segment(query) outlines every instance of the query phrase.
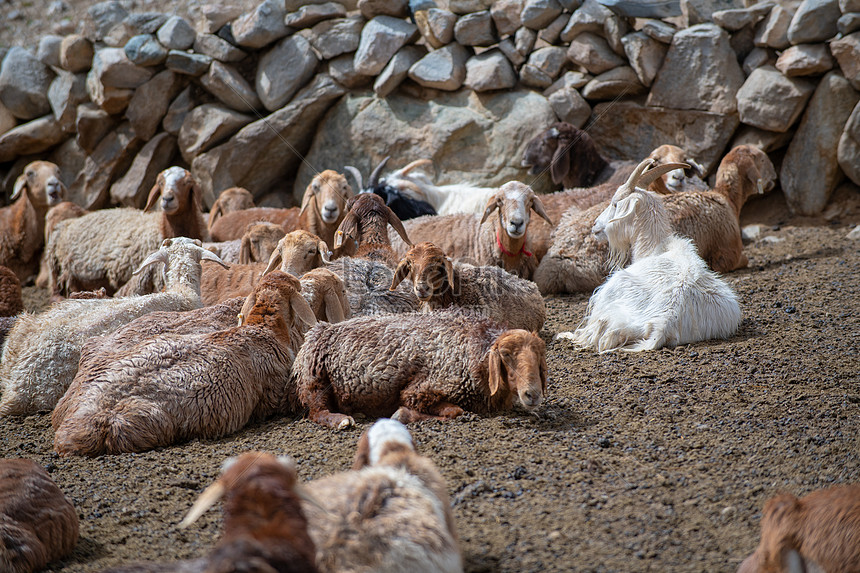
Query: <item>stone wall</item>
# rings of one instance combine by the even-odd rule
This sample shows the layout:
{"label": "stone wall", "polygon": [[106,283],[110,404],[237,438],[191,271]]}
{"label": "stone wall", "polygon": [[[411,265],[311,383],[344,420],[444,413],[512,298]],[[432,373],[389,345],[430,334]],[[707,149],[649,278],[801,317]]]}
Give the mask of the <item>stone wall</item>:
{"label": "stone wall", "polygon": [[752,142],[764,148],[781,164],[780,179],[789,205],[800,214],[818,214],[845,176],[860,185],[860,0],[808,0],[744,4],[742,0],[682,0],[678,3],[623,0],[360,0],[356,3],[265,0],[251,13],[239,14],[225,6],[204,5],[197,23],[159,13],[129,13],[116,1],[94,5],[77,35],[44,37],[34,48],[0,49],[0,174],[7,192],[27,161],[46,157],[60,164],[74,201],[91,208],[117,204],[141,207],[158,171],[172,164],[188,165],[202,182],[208,204],[222,188],[238,185],[248,188],[265,204],[290,204],[289,193],[300,193],[315,170],[355,165],[365,174],[387,154],[396,167],[423,156],[434,159],[440,183],[462,180],[492,186],[517,177],[546,191],[549,182],[529,177],[519,162],[526,141],[557,119],[586,127],[609,157],[639,159],[662,142],[682,145],[712,171],[729,145]]}

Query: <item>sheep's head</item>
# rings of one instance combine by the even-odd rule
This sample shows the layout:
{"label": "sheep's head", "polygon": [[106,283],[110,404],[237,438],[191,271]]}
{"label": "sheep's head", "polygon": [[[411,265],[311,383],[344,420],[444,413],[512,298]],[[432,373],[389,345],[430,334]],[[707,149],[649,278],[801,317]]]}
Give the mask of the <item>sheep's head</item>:
{"label": "sheep's head", "polygon": [[501,186],[498,190],[488,201],[480,223],[484,223],[493,211],[499,210],[499,226],[511,239],[518,239],[525,236],[530,219],[530,211],[533,210],[552,226],[552,222],[545,211],[542,203],[529,185],[514,180]]}
{"label": "sheep's head", "polygon": [[364,467],[377,465],[384,456],[392,451],[415,451],[411,435],[406,426],[399,421],[386,418],[378,420],[367,430],[360,437],[353,463],[352,470],[358,470]]}
{"label": "sheep's head", "polygon": [[531,167],[529,174],[536,175],[549,168],[554,184],[562,184],[566,188],[590,186],[598,174],[606,167],[607,163],[600,155],[591,137],[584,131],[569,123],[558,122],[537,136],[528,143],[522,161],[523,167]]}
{"label": "sheep's head", "polygon": [[[324,316],[325,320],[331,323],[341,322],[351,317],[351,309],[347,297],[346,290],[343,280],[331,270],[323,268],[317,268],[309,271],[302,276],[301,280],[303,285],[309,283],[322,297]],[[320,320],[324,318],[317,315]]]}
{"label": "sheep's head", "polygon": [[210,230],[214,224],[221,216],[231,212],[253,208],[255,207],[253,195],[246,189],[239,187],[233,187],[222,191],[213,205],[209,214],[208,225]]}
{"label": "sheep's head", "polygon": [[402,281],[411,275],[415,295],[422,302],[428,301],[434,294],[444,292],[447,284],[450,289],[455,289],[453,265],[451,259],[437,246],[429,242],[423,242],[412,247],[396,268],[390,290],[395,290]]}
{"label": "sheep's head", "polygon": [[28,199],[33,206],[44,213],[50,206],[57,205],[65,199],[67,191],[60,179],[60,170],[56,164],[45,161],[35,161],[28,164],[21,175],[16,179],[11,197],[13,201],[19,198],[22,192],[26,191]]}
{"label": "sheep's head", "polygon": [[346,239],[350,238],[360,245],[366,233],[373,233],[378,234],[378,239],[388,244],[386,225],[390,224],[411,248],[412,244],[407,235],[403,224],[394,212],[386,206],[382,198],[374,194],[364,193],[352,197],[347,203],[347,213],[340,225],[335,235],[335,248],[341,247]]}
{"label": "sheep's head", "polygon": [[156,182],[150,192],[144,211],[150,211],[160,200],[161,210],[168,215],[172,215],[181,212],[185,212],[191,209],[199,209],[201,193],[200,187],[191,173],[185,169],[176,166],[163,170],[157,177]]}
{"label": "sheep's head", "polygon": [[278,243],[270,258],[266,269],[263,274],[267,274],[277,268],[296,277],[300,277],[307,272],[320,266],[324,263],[329,263],[331,254],[326,243],[314,234],[304,230],[296,230],[285,235]]}
{"label": "sheep's head", "polygon": [[748,145],[741,145],[734,148],[723,158],[717,171],[715,188],[736,188],[740,186],[742,193],[737,198],[741,203],[735,207],[740,208],[750,196],[769,192],[776,186],[777,176],[774,166],[764,151],[754,146]]}
{"label": "sheep's head", "polygon": [[547,378],[546,351],[545,342],[534,333],[518,329],[505,331],[491,346],[488,357],[489,390],[492,397],[501,392],[507,392],[511,396],[516,395],[523,407],[530,411],[536,409],[541,403],[546,392]]}
{"label": "sheep's head", "polygon": [[314,177],[306,189],[302,200],[301,213],[304,213],[307,208],[313,204],[321,219],[326,225],[335,225],[344,212],[347,201],[355,195],[345,176],[332,170],[325,170]]}
{"label": "sheep's head", "polygon": [[298,278],[281,271],[272,271],[262,277],[252,293],[247,296],[240,313],[239,325],[248,324],[256,324],[264,322],[264,317],[274,311],[278,312],[287,327],[291,327],[298,322],[309,328],[317,322],[315,315],[307,302],[301,295],[301,284]]}
{"label": "sheep's head", "polygon": [[268,260],[277,249],[280,241],[285,235],[281,226],[273,223],[261,221],[247,225],[241,241],[239,260],[240,264],[246,264]]}
{"label": "sheep's head", "polygon": [[647,158],[654,160],[656,165],[675,163],[680,164],[686,164],[690,167],[674,169],[664,174],[659,179],[654,181],[651,187],[653,191],[664,194],[683,191],[687,185],[688,179],[695,177],[702,179],[706,176],[704,167],[694,160],[680,147],[668,144],[664,144],[654,149]]}
{"label": "sheep's head", "polygon": [[208,260],[219,264],[226,269],[230,267],[211,251],[203,248],[201,240],[182,237],[164,239],[160,248],[156,251],[150,254],[132,274],[137,275],[141,273],[145,268],[153,264],[162,263],[167,267],[172,257],[189,257],[197,262],[204,260]]}

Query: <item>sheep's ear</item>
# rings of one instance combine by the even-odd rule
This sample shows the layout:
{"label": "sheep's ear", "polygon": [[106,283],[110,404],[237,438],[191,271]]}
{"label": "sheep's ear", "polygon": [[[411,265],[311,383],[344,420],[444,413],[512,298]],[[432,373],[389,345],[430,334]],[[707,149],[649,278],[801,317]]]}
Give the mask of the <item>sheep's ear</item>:
{"label": "sheep's ear", "polygon": [[214,224],[223,214],[222,206],[218,200],[213,206],[213,207],[210,211],[208,219],[207,227],[211,230]]}
{"label": "sheep's ear", "polygon": [[144,212],[148,212],[154,207],[158,200],[160,196],[162,188],[162,178],[163,177],[159,176],[149,194],[146,205],[144,208]]}
{"label": "sheep's ear", "polygon": [[301,207],[299,215],[302,215],[310,204],[311,201],[315,196],[311,182],[307,187],[303,196],[302,201]]}
{"label": "sheep's ear", "polygon": [[246,298],[239,315],[240,318],[239,323],[240,326],[244,324],[249,314],[255,305],[256,303],[256,293],[252,291]]}
{"label": "sheep's ear", "polygon": [[279,243],[278,248],[276,248],[271,255],[266,268],[263,272],[261,276],[264,276],[271,272],[277,268],[281,265],[282,259],[280,248],[283,246]]}
{"label": "sheep's ear", "polygon": [[27,186],[27,178],[25,174],[21,174],[16,180],[13,188],[13,192],[10,198],[10,202],[16,200],[22,193]]}
{"label": "sheep's ear", "polygon": [[[542,387],[542,392],[545,397],[547,390],[547,375],[548,369],[545,356],[544,354],[541,358],[539,370]],[[537,333],[534,334],[537,336]]]}
{"label": "sheep's ear", "polygon": [[408,259],[404,258],[399,263],[394,273],[392,283],[389,289],[390,291],[394,291],[397,287],[411,272],[411,265]]}
{"label": "sheep's ear", "polygon": [[357,445],[354,461],[351,470],[356,471],[370,465],[370,451],[369,436],[368,438],[369,431],[365,430],[362,434]]}
{"label": "sheep's ear", "polygon": [[451,291],[453,292],[455,288],[454,279],[454,272],[453,265],[452,261],[450,257],[445,257],[444,262],[446,268],[447,278]]}
{"label": "sheep's ear", "polygon": [[341,305],[341,301],[335,292],[327,290],[324,296],[325,312],[328,322],[333,323],[343,322],[346,319],[344,311]]}
{"label": "sheep's ear", "polygon": [[489,352],[488,361],[488,379],[490,395],[495,396],[498,392],[503,384],[503,378],[504,366],[503,366],[500,354],[497,348],[493,347]]}
{"label": "sheep's ear", "polygon": [[346,238],[350,238],[354,239],[358,231],[358,216],[350,210],[345,216],[338,229],[335,235],[335,241],[334,248],[340,248],[343,244]]}
{"label": "sheep's ear", "polygon": [[388,221],[391,226],[396,230],[405,243],[411,247],[413,246],[407,234],[404,226],[402,222],[393,211],[389,208],[387,208],[388,212]]}
{"label": "sheep's ear", "polygon": [[198,211],[202,211],[203,197],[203,191],[198,182],[189,174],[190,177],[192,177],[191,194],[191,199],[194,206]]}
{"label": "sheep's ear", "polygon": [[162,263],[166,266],[168,265],[168,260],[167,251],[160,249],[150,254],[132,274],[134,276],[140,274],[144,269],[153,264]]}
{"label": "sheep's ear", "polygon": [[201,247],[200,250],[200,257],[201,261],[206,260],[214,262],[222,266],[223,268],[228,269],[231,267],[226,263],[219,257],[214,253],[208,250]]}
{"label": "sheep's ear", "polygon": [[534,196],[532,205],[532,209],[551,226],[554,226],[554,224],[547,214],[541,200],[536,196]]}
{"label": "sheep's ear", "polygon": [[323,263],[327,264],[331,263],[331,259],[332,253],[329,249],[327,244],[322,239],[318,243],[318,251],[321,259]]}
{"label": "sheep's ear", "polygon": [[302,323],[309,327],[314,325],[318,322],[313,312],[308,303],[300,293],[296,292],[290,297],[290,306],[293,313]]}
{"label": "sheep's ear", "polygon": [[239,257],[239,264],[249,264],[251,261],[251,241],[249,235],[242,236]]}
{"label": "sheep's ear", "polygon": [[631,195],[617,202],[614,217],[608,223],[624,219],[631,215],[639,201],[639,197],[636,195]]}
{"label": "sheep's ear", "polygon": [[487,219],[493,211],[499,208],[501,204],[501,200],[498,196],[498,194],[494,194],[488,201],[486,206],[482,217],[480,223],[483,224]]}
{"label": "sheep's ear", "polygon": [[552,180],[556,184],[562,184],[569,172],[570,168],[570,161],[569,152],[572,152],[573,146],[568,147],[559,140],[551,161],[550,172]]}

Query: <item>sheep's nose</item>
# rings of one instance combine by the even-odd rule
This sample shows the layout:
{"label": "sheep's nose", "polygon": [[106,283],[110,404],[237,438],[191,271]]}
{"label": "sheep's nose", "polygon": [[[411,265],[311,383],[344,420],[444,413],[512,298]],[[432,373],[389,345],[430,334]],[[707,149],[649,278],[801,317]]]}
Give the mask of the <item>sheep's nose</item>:
{"label": "sheep's nose", "polygon": [[527,407],[536,407],[540,403],[541,399],[541,395],[538,393],[531,390],[524,390],[521,396],[523,404]]}
{"label": "sheep's nose", "polygon": [[327,202],[323,207],[322,216],[326,222],[330,222],[336,219],[338,215],[339,210],[337,205],[333,202]]}
{"label": "sheep's nose", "polygon": [[426,300],[430,298],[432,292],[428,285],[424,284],[416,285],[416,295],[421,301]]}

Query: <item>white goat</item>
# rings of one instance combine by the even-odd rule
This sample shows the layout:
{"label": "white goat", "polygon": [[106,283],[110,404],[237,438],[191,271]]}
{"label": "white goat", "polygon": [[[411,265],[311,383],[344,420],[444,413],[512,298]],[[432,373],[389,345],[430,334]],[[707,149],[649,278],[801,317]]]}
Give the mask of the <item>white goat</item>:
{"label": "white goat", "polygon": [[[619,188],[610,204],[597,219],[592,231],[596,236],[608,239],[610,250],[610,264],[617,269],[631,256],[632,262],[629,267],[617,270],[592,294],[582,326],[574,332],[559,333],[558,337],[570,339],[579,345],[605,352],[621,348],[634,351],[651,350],[714,338],[725,338],[735,333],[741,321],[741,313],[735,293],[717,274],[709,270],[691,241],[673,233],[671,223],[658,195],[635,186],[651,162],[647,159],[639,165],[626,183]],[[659,167],[667,170],[678,166],[670,164]]]}
{"label": "white goat", "polygon": [[489,199],[497,192],[498,188],[492,187],[479,187],[466,183],[462,183],[443,185],[435,185],[427,174],[417,169],[433,163],[428,159],[421,159],[412,162],[386,176],[384,181],[389,185],[396,188],[404,195],[425,201],[432,205],[439,215],[445,215],[459,213],[482,213]]}

